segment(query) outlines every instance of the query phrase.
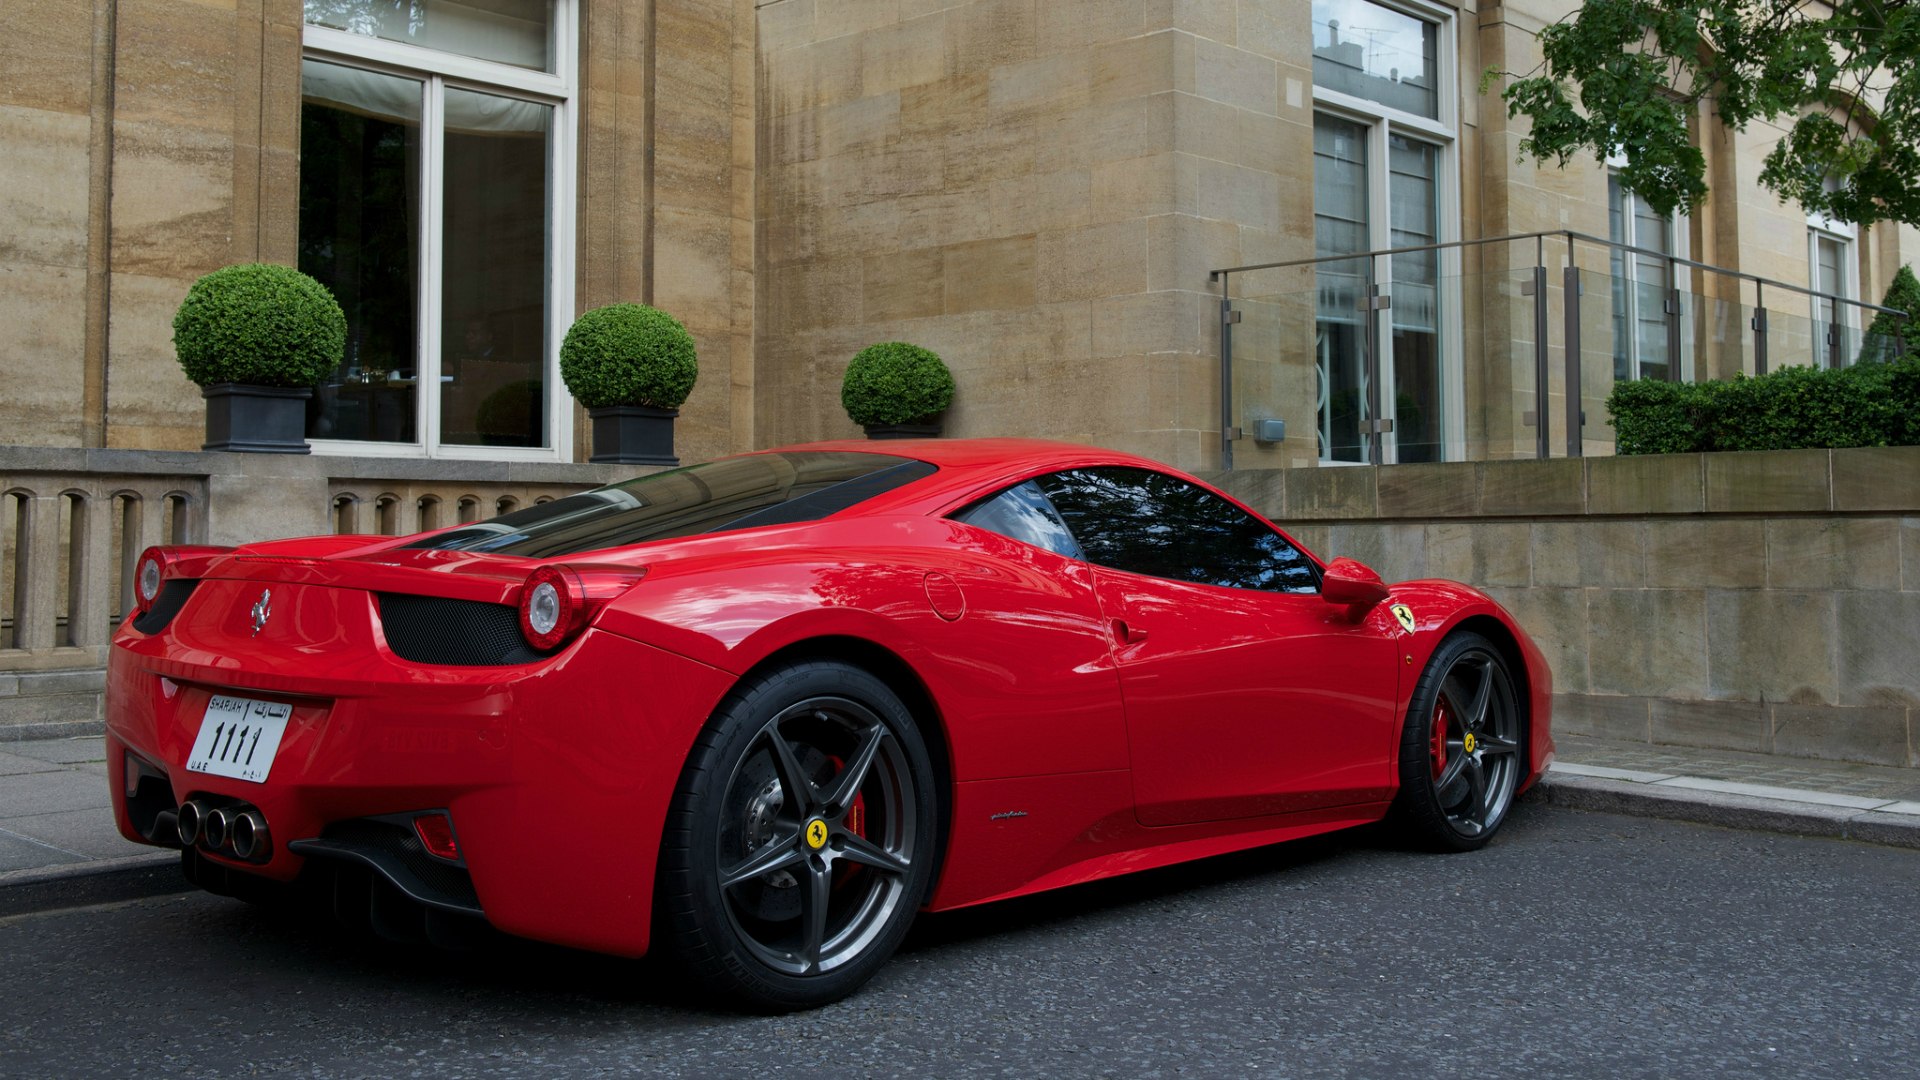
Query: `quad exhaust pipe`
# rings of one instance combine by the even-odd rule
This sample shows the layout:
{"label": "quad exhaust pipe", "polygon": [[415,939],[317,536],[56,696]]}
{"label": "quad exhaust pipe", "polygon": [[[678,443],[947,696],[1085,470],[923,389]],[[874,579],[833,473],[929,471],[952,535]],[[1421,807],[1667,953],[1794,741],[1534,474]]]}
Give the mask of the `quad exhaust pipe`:
{"label": "quad exhaust pipe", "polygon": [[197,800],[190,799],[183,803],[177,811],[176,826],[180,842],[183,847],[197,846],[201,839],[206,812],[205,806]]}
{"label": "quad exhaust pipe", "polygon": [[263,814],[255,808],[241,804],[209,807],[199,799],[189,799],[177,809],[175,825],[181,845],[216,853],[228,853],[243,861],[263,861],[271,852],[270,830]]}
{"label": "quad exhaust pipe", "polygon": [[264,817],[258,810],[248,809],[232,817],[228,830],[230,844],[235,855],[241,859],[251,861],[264,859],[270,851],[270,834]]}

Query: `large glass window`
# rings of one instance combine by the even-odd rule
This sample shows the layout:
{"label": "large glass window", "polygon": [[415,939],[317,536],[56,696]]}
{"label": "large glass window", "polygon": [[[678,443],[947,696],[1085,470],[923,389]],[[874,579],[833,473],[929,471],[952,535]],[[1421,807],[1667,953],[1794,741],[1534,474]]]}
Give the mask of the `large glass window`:
{"label": "large glass window", "polygon": [[[1394,438],[1398,462],[1440,461],[1441,406],[1439,316],[1440,288],[1440,252],[1426,249],[1392,257],[1392,304],[1388,311],[1394,392]],[[1433,144],[1394,133],[1388,137],[1389,173],[1390,246],[1394,248],[1421,247],[1439,242],[1438,174],[1439,148]]]}
{"label": "large glass window", "polygon": [[1367,0],[1312,0],[1314,84],[1420,117],[1434,119],[1439,117],[1439,25]]}
{"label": "large glass window", "polygon": [[[1316,263],[1316,402],[1319,454],[1323,460],[1359,462],[1368,459],[1364,425],[1371,417],[1366,358],[1368,319],[1361,306],[1367,294],[1368,267],[1364,258]],[[1315,256],[1356,255],[1373,249],[1367,174],[1368,131],[1363,124],[1320,113],[1315,118]]]}
{"label": "large glass window", "polygon": [[451,88],[447,90],[446,175],[486,178],[484,183],[448,185],[444,202],[445,232],[441,298],[441,440],[446,443],[534,447],[546,445],[545,354],[550,333],[547,268],[550,264],[549,178],[551,106]]}
{"label": "large glass window", "polygon": [[308,434],[318,450],[553,458],[563,455],[569,411],[553,392],[558,340],[555,313],[571,308],[571,275],[555,269],[570,253],[566,130],[571,85],[569,0],[307,0],[304,65],[299,265],[334,290],[349,318],[349,344],[343,364],[319,389],[309,408]]}
{"label": "large glass window", "polygon": [[309,402],[308,435],[313,438],[408,443],[417,442],[418,309],[421,262],[422,81],[307,60],[303,65],[303,90],[299,268],[329,287],[347,315],[349,335],[343,364]]}
{"label": "large glass window", "polygon": [[1314,201],[1316,256],[1356,256],[1316,266],[1315,403],[1320,460],[1332,463],[1384,462],[1442,460],[1461,397],[1457,330],[1457,258],[1438,249],[1379,257],[1365,253],[1448,242],[1455,198],[1449,176],[1453,155],[1453,111],[1445,93],[1451,69],[1445,59],[1450,38],[1445,12],[1412,2],[1391,6],[1359,0],[1314,0],[1313,11],[1315,100],[1314,139]]}
{"label": "large glass window", "polygon": [[1684,255],[1681,245],[1685,236],[1673,217],[1657,213],[1642,198],[1622,186],[1617,174],[1609,172],[1609,216],[1611,240],[1642,251],[1629,253],[1615,248],[1611,253],[1615,379],[1653,378],[1670,379],[1681,377],[1685,369],[1673,352],[1669,330],[1669,309],[1676,306],[1674,266],[1665,255]]}
{"label": "large glass window", "polygon": [[1841,367],[1851,362],[1858,349],[1857,331],[1851,322],[1857,309],[1841,301],[1854,298],[1854,274],[1852,264],[1852,239],[1849,226],[1823,221],[1820,226],[1809,228],[1810,287],[1817,294],[1812,299],[1816,349],[1819,363],[1829,367]]}
{"label": "large glass window", "polygon": [[554,36],[551,29],[552,3],[546,0],[304,0],[305,20],[311,25],[539,71],[553,72],[555,63]]}

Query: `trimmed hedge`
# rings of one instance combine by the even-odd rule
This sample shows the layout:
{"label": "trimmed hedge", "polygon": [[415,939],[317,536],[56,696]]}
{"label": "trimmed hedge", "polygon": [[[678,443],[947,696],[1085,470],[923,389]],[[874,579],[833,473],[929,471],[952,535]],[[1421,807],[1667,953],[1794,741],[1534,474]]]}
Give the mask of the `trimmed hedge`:
{"label": "trimmed hedge", "polygon": [[179,362],[190,381],[202,386],[224,383],[293,388],[314,387],[342,363],[347,326],[342,308],[324,285],[298,270],[274,263],[231,264],[196,280],[175,314],[173,341]]}
{"label": "trimmed hedge", "polygon": [[1689,384],[1647,379],[1618,382],[1607,400],[1619,455],[1846,447],[1920,444],[1920,358],[1893,364],[1864,364],[1842,369],[1786,367],[1759,377],[1737,376],[1732,380]]}
{"label": "trimmed hedge", "polygon": [[637,405],[670,410],[679,408],[689,396],[697,377],[697,359],[694,339],[677,319],[665,312],[642,304],[624,303],[595,308],[581,314],[566,333],[560,352],[560,374],[570,394],[586,408]]}
{"label": "trimmed hedge", "polygon": [[852,358],[843,378],[842,404],[850,419],[864,426],[928,423],[950,405],[956,388],[949,369],[937,354],[920,346],[902,342],[882,342],[864,348]]}

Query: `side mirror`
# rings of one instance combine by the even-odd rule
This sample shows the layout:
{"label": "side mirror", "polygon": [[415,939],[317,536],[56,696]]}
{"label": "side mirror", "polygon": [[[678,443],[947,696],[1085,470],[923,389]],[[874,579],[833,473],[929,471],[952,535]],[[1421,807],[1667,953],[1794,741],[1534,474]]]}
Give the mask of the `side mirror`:
{"label": "side mirror", "polygon": [[1384,582],[1374,570],[1354,559],[1342,557],[1336,559],[1326,567],[1322,582],[1322,597],[1327,603],[1339,605],[1372,607],[1388,597],[1388,590]]}

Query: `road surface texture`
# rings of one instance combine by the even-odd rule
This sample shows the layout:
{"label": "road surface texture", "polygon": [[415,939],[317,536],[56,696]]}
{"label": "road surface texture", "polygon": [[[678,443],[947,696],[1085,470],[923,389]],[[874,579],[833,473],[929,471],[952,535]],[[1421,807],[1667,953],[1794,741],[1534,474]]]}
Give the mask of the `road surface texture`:
{"label": "road surface texture", "polygon": [[906,948],[861,995],[817,1012],[771,1019],[701,1009],[655,967],[505,940],[460,955],[395,948],[225,899],[193,894],[0,919],[0,1076],[743,1076],[1297,1076],[1909,1077],[1920,1074],[1920,852],[1524,805],[1490,848],[1468,856],[1413,855],[1370,833],[1347,834],[923,920]]}

